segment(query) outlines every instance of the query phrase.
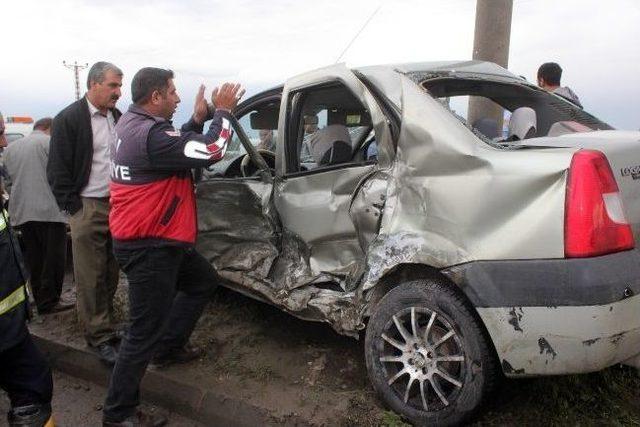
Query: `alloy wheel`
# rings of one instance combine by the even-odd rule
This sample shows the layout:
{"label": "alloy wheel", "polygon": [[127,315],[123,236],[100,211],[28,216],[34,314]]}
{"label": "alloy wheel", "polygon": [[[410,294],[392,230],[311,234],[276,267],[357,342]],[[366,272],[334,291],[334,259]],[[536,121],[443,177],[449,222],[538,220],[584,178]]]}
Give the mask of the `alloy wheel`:
{"label": "alloy wheel", "polygon": [[420,411],[433,412],[446,408],[455,401],[463,386],[465,373],[465,352],[459,334],[445,316],[427,308],[411,306],[395,313],[387,323],[380,337],[378,348],[380,361],[387,383],[404,402]]}

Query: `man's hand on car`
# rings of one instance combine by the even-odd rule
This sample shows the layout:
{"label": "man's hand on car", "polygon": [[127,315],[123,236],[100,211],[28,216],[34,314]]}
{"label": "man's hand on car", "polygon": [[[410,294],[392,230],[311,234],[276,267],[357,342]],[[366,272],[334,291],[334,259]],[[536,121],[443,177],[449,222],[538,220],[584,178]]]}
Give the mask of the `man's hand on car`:
{"label": "man's hand on car", "polygon": [[212,93],[212,102],[216,109],[217,110],[222,110],[230,112],[235,108],[240,98],[244,95],[245,91],[239,83],[235,84],[231,83],[225,83],[219,88],[215,88]]}

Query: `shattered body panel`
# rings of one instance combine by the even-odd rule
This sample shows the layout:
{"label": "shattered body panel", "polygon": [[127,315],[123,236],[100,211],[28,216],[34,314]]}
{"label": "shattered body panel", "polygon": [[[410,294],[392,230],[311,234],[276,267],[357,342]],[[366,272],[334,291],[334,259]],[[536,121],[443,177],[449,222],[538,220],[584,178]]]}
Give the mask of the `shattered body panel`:
{"label": "shattered body panel", "polygon": [[198,249],[214,266],[226,285],[251,296],[279,306],[304,319],[329,321],[337,325],[346,325],[350,330],[337,330],[344,333],[357,329],[360,320],[355,309],[355,295],[347,292],[316,288],[311,285],[301,289],[297,289],[312,282],[327,281],[322,274],[314,274],[310,267],[308,251],[303,243],[294,235],[282,231],[270,212],[270,186],[254,182],[221,180],[201,183],[198,188],[199,235],[197,245]]}
{"label": "shattered body panel", "polygon": [[[441,268],[474,260],[563,257],[563,223],[566,171],[575,149],[511,151],[501,150],[479,142],[473,133],[452,116],[437,101],[425,96],[419,87],[405,76],[399,76],[402,80],[402,127],[387,193],[385,209],[378,237],[370,249],[364,289],[372,287],[386,273],[400,263],[416,263]],[[423,123],[434,123],[426,128]]]}
{"label": "shattered body panel", "polygon": [[[540,143],[514,149],[484,141],[421,87],[415,79],[461,76],[465,78],[490,79],[522,86],[524,81],[494,64],[469,61],[457,63],[437,63],[368,67],[356,71],[362,80],[341,64],[303,74],[288,81],[283,89],[278,125],[275,174],[271,181],[254,179],[208,181],[198,185],[199,248],[230,287],[273,304],[303,319],[329,322],[337,332],[357,337],[372,309],[371,292],[393,271],[407,264],[425,266],[437,271],[449,268],[448,279],[460,285],[460,278],[451,267],[480,261],[564,259],[564,203],[568,168],[579,145],[567,143],[571,138],[539,138]],[[530,374],[584,372],[634,357],[640,344],[639,301],[637,297],[606,306],[558,307],[518,307],[522,322],[513,328],[512,307],[485,306],[478,308],[508,374]],[[344,85],[369,110],[378,151],[377,163],[332,170],[317,174],[287,175],[287,149],[288,101],[296,92],[307,87],[337,81]],[[565,329],[580,327],[579,323],[568,325],[562,319],[569,315],[587,321],[595,316],[605,322],[579,331]],[[389,110],[399,117],[399,135],[393,137]],[[639,187],[628,184],[625,193],[638,196]],[[633,216],[635,234],[638,239],[637,216]],[[620,327],[620,319],[630,320],[629,326]],[[634,215],[640,214],[636,200],[633,204]],[[363,80],[381,95],[373,95]],[[597,339],[591,347],[582,342]],[[559,141],[551,148],[547,140]],[[614,338],[617,348],[610,352]]]}

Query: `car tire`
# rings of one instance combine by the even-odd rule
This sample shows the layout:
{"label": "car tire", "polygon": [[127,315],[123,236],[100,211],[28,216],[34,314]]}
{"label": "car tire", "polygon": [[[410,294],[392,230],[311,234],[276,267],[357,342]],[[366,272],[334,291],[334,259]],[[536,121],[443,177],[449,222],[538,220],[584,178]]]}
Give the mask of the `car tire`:
{"label": "car tire", "polygon": [[446,282],[430,279],[402,283],[388,292],[376,306],[367,326],[365,338],[365,357],[369,377],[379,396],[390,408],[416,425],[457,425],[463,423],[474,415],[493,390],[499,378],[499,368],[493,348],[477,314],[461,292]]}

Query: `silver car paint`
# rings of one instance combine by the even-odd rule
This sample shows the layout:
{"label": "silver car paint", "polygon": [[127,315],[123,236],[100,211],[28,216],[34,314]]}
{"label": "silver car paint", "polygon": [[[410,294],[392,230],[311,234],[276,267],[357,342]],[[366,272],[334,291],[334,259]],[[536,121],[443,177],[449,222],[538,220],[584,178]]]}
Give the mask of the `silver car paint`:
{"label": "silver car paint", "polygon": [[[505,374],[509,376],[554,375],[570,373],[584,373],[596,371],[627,360],[631,363],[633,357],[640,357],[640,316],[637,311],[640,304],[640,295],[614,303],[599,306],[577,307],[520,307],[498,308],[478,308],[478,312],[486,325],[501,361]],[[514,328],[514,317],[518,327]]]}
{"label": "silver car paint", "polygon": [[[364,85],[343,65],[328,67],[293,78],[284,86],[283,99],[296,89],[337,80],[344,83],[370,110],[379,146],[379,164],[295,177],[285,177],[284,152],[284,132],[278,132],[276,175],[274,183],[236,180],[232,188],[224,184],[234,180],[202,183],[199,187],[200,249],[233,288],[276,305],[301,318],[329,322],[338,332],[356,337],[370,309],[369,294],[386,274],[403,264],[420,264],[441,268],[477,260],[562,258],[565,187],[568,167],[576,148],[572,143],[555,148],[499,149],[482,141],[404,73],[418,71],[437,76],[444,74],[478,78],[505,79],[518,84],[521,80],[493,64],[473,62],[370,67],[358,70],[379,88],[403,118],[398,141],[393,141],[384,115]],[[528,374],[551,372],[536,362],[533,345],[518,353],[510,342],[514,329],[504,322],[504,314],[513,307],[481,310],[482,317],[496,345],[499,356],[516,367],[529,362]],[[531,308],[531,331],[545,333],[535,319],[543,320],[548,308]],[[241,191],[251,203],[240,206],[233,195]],[[573,372],[575,368],[563,362],[555,365],[558,372]],[[625,346],[609,358],[633,357]],[[279,128],[285,129],[287,109],[282,105]],[[640,339],[634,334],[631,342],[637,347]],[[638,299],[626,303],[638,309]],[[595,309],[580,306],[576,311]],[[334,282],[338,288],[325,285]]]}

